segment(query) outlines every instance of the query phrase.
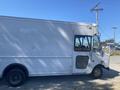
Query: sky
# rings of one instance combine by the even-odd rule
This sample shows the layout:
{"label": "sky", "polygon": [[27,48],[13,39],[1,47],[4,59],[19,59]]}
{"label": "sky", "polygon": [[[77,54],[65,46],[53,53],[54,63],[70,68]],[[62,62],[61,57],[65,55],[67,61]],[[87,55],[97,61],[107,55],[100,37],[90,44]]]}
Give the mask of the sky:
{"label": "sky", "polygon": [[91,12],[90,9],[94,7],[98,2],[101,2],[100,5],[104,10],[99,12],[99,30],[101,34],[101,39],[102,41],[108,39],[113,38],[113,31],[112,27],[117,27],[116,31],[115,29],[116,35],[116,42],[120,42],[120,5],[120,0],[0,0],[0,15],[9,16],[24,17],[33,18],[44,19],[65,21],[80,22],[91,23],[95,23],[96,19],[95,18],[95,12]]}

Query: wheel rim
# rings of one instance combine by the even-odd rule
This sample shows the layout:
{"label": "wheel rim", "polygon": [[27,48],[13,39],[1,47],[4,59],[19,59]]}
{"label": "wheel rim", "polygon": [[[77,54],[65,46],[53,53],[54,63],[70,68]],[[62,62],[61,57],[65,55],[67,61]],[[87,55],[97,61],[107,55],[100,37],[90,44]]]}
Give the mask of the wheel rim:
{"label": "wheel rim", "polygon": [[10,83],[14,85],[19,84],[22,80],[22,74],[18,72],[14,73],[12,73],[9,77],[9,79]]}

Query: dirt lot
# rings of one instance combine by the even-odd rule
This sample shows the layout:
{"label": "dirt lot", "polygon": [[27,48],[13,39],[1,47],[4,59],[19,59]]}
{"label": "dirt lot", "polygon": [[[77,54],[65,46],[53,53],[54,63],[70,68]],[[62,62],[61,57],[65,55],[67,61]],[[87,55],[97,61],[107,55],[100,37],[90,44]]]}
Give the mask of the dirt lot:
{"label": "dirt lot", "polygon": [[63,76],[47,77],[39,77],[31,78],[23,85],[19,87],[14,88],[12,87],[7,86],[5,82],[2,80],[0,80],[0,90],[104,90],[102,89],[107,90],[119,90],[120,88],[120,56],[112,56],[110,62],[110,66],[111,70],[110,71],[104,70],[104,74],[102,78],[101,79],[97,79],[95,80],[88,76],[88,75],[72,76]]}

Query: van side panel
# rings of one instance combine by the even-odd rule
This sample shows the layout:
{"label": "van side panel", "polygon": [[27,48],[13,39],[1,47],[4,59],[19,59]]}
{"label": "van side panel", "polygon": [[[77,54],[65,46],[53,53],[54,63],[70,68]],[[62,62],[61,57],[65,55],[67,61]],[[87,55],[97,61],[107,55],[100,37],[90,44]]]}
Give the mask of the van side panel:
{"label": "van side panel", "polygon": [[30,76],[45,75],[70,74],[72,74],[72,66],[73,60],[72,62],[73,44],[73,32],[71,29],[69,24],[67,23],[60,22],[54,21],[46,21],[42,20],[26,19],[18,18],[4,17],[0,17],[0,72],[1,74],[0,75],[2,75],[3,70],[9,65],[13,63],[19,63],[25,66],[28,70],[30,74]]}
{"label": "van side panel", "polygon": [[11,64],[16,63],[24,65],[27,69],[29,73],[29,76],[41,76],[56,75],[68,75],[72,74],[72,58],[70,57],[0,57],[0,75],[1,77],[4,70],[7,66]]}

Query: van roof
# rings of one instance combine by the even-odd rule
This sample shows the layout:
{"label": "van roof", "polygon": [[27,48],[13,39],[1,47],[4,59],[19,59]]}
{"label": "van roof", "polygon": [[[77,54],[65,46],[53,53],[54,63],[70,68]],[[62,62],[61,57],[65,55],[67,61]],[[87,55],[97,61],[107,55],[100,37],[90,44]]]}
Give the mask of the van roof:
{"label": "van roof", "polygon": [[48,22],[51,21],[58,22],[69,23],[74,24],[83,25],[88,26],[86,25],[96,26],[96,24],[94,23],[90,23],[78,22],[65,21],[59,20],[55,20],[43,19],[31,18],[22,17],[10,16],[6,16],[0,15],[0,18],[8,18],[13,19],[11,18],[16,19],[21,19],[34,20],[40,20]]}

